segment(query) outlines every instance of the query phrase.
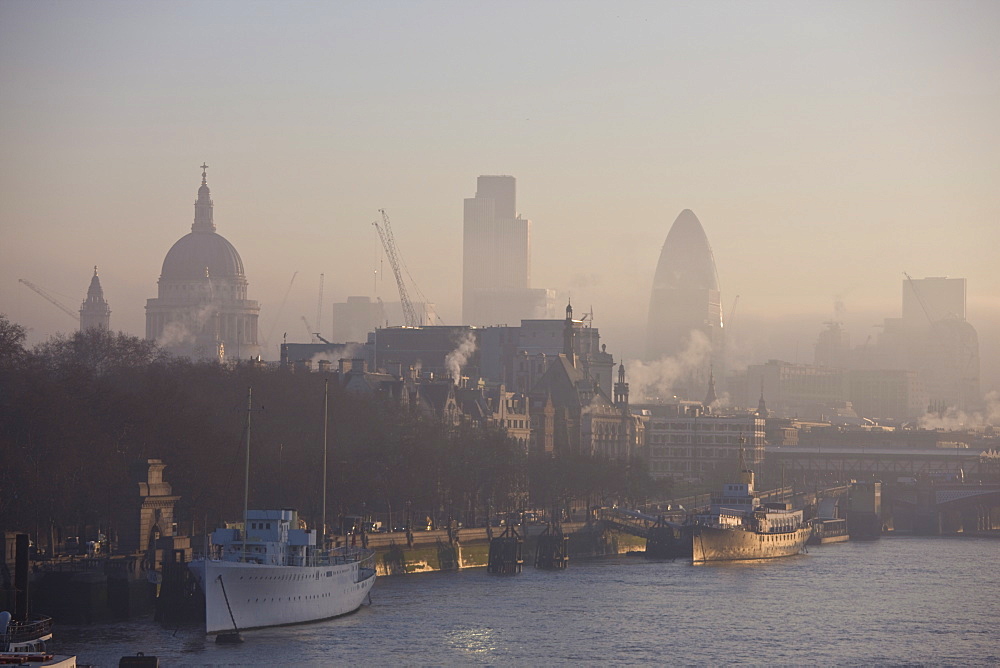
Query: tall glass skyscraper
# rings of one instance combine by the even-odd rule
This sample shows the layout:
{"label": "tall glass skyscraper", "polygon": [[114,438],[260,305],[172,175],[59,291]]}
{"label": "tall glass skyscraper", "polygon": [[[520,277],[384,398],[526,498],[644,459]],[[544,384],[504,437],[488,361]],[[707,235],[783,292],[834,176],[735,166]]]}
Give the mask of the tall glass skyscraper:
{"label": "tall glass skyscraper", "polygon": [[688,368],[696,357],[704,362],[688,379],[678,379],[680,387],[690,396],[704,393],[712,364],[717,378],[725,378],[723,351],[721,297],[714,255],[701,223],[692,211],[685,209],[679,215],[670,229],[663,246],[654,277],[649,310],[646,353],[647,360],[655,361],[668,357],[685,357],[686,363],[681,368]]}
{"label": "tall glass skyscraper", "polygon": [[555,299],[553,290],[531,289],[530,262],[530,244],[531,222],[516,213],[516,179],[512,176],[478,176],[476,196],[464,200],[463,254],[463,323],[475,326],[519,323],[521,319],[549,317]]}

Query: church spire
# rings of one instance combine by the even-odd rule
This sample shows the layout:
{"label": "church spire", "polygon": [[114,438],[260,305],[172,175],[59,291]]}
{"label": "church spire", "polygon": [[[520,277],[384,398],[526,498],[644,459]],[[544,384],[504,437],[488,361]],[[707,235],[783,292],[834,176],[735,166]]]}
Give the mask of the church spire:
{"label": "church spire", "polygon": [[702,404],[706,409],[710,409],[714,404],[718,402],[718,397],[716,391],[714,377],[714,368],[710,366],[710,376],[708,389],[706,397]]}
{"label": "church spire", "polygon": [[766,407],[764,396],[764,385],[763,378],[761,378],[760,389],[760,395],[758,407],[756,415],[757,417],[766,418],[768,417],[768,410]]}
{"label": "church spire", "polygon": [[215,232],[216,228],[214,224],[213,215],[213,203],[210,197],[210,191],[207,185],[207,171],[208,165],[204,163],[201,165],[202,171],[202,180],[201,185],[198,191],[198,198],[195,203],[195,218],[192,227],[192,232]]}
{"label": "church spire", "polygon": [[87,296],[80,307],[80,331],[85,331],[89,329],[98,329],[106,331],[110,330],[110,308],[104,297],[103,291],[98,274],[98,267],[96,266],[87,292]]}

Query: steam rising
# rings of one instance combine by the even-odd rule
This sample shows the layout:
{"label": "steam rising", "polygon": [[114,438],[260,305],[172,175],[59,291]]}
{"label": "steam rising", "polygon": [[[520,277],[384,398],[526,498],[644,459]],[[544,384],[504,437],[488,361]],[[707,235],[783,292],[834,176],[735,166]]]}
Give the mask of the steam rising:
{"label": "steam rising", "polygon": [[461,375],[461,370],[476,349],[475,335],[467,331],[459,338],[457,347],[446,355],[444,363],[455,384],[459,383]]}
{"label": "steam rising", "polygon": [[950,406],[943,414],[927,413],[919,418],[919,425],[921,429],[952,431],[956,431],[989,425],[1000,426],[1000,391],[993,390],[984,397],[985,403],[985,408],[983,412],[977,412],[967,413]]}
{"label": "steam rising", "polygon": [[673,396],[673,388],[682,382],[696,377],[704,372],[711,357],[712,347],[711,342],[705,334],[698,330],[691,330],[688,345],[680,355],[664,357],[655,362],[647,363],[637,360],[630,361],[626,369],[630,386],[630,392],[638,403],[665,399]]}
{"label": "steam rising", "polygon": [[364,344],[358,343],[348,343],[336,352],[322,352],[314,354],[309,360],[309,364],[314,367],[318,366],[319,362],[324,361],[328,361],[333,365],[337,365],[340,359],[356,359],[365,357],[365,348]]}
{"label": "steam rising", "polygon": [[161,335],[157,340],[157,345],[168,348],[195,344],[197,340],[197,333],[203,330],[204,326],[215,313],[215,306],[209,303],[203,305],[196,310],[192,309],[184,320],[175,320],[166,324]]}

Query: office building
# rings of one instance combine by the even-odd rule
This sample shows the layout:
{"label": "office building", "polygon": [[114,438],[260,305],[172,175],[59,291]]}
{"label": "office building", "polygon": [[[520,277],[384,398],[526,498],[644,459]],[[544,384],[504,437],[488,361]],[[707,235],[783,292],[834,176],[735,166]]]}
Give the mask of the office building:
{"label": "office building", "polygon": [[531,221],[516,213],[516,182],[514,176],[479,176],[476,195],[464,200],[463,247],[463,323],[475,326],[519,323],[521,319],[554,317],[555,293],[551,290],[531,288]]}

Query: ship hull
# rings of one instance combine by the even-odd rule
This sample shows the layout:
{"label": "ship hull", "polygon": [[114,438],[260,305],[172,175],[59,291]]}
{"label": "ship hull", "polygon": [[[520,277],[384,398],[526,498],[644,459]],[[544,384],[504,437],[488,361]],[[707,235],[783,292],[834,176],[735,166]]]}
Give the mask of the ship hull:
{"label": "ship hull", "polygon": [[800,552],[811,534],[811,528],[807,526],[785,533],[757,533],[736,528],[726,529],[704,526],[695,526],[692,531],[692,563],[767,559],[792,556]]}
{"label": "ship hull", "polygon": [[363,569],[360,561],[322,566],[281,566],[203,559],[191,563],[190,567],[205,595],[206,633],[233,631],[235,625],[239,630],[309,622],[338,616],[352,612],[359,608],[373,585],[375,578],[374,569]]}

